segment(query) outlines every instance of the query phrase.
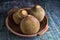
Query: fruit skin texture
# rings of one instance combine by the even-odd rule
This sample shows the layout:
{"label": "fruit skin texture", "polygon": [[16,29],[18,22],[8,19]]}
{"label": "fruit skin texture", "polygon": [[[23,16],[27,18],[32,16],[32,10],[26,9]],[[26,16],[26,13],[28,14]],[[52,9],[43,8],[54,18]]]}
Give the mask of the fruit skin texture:
{"label": "fruit skin texture", "polygon": [[19,16],[16,15],[18,14],[13,14],[13,19],[16,24],[19,24],[21,20]]}
{"label": "fruit skin texture", "polygon": [[41,22],[43,19],[45,15],[45,11],[44,10],[40,5],[36,5],[36,6],[32,8],[29,10],[30,14],[34,16]]}
{"label": "fruit skin texture", "polygon": [[33,34],[38,32],[40,28],[40,24],[38,20],[33,16],[31,15],[29,15],[23,19],[22,20],[20,26],[20,30],[21,28],[22,33],[27,34]]}
{"label": "fruit skin texture", "polygon": [[28,11],[21,9],[23,10],[19,9],[18,11],[13,14],[13,19],[16,24],[20,24],[21,20],[26,16],[28,15],[27,12]]}

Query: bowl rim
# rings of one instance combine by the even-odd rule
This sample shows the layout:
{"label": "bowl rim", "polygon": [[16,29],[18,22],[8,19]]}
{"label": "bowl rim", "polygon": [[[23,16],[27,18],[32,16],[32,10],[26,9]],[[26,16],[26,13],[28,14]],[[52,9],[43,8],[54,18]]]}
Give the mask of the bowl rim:
{"label": "bowl rim", "polygon": [[[8,21],[8,17],[10,16],[7,16],[6,21],[6,26],[8,29],[10,31],[14,34],[18,36],[27,37],[33,37],[39,35],[43,35],[48,29],[48,18],[45,16],[47,20],[47,23],[44,29],[35,34],[30,35],[26,35],[20,34],[12,30],[9,26]],[[22,8],[25,9],[32,9],[30,8]]]}

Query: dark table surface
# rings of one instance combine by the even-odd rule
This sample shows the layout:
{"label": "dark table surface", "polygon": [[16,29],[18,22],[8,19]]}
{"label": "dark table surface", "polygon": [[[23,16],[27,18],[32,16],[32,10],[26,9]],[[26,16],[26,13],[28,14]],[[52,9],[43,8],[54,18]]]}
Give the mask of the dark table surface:
{"label": "dark table surface", "polygon": [[[34,0],[28,0],[30,1],[26,0],[12,0],[14,1],[10,0],[11,1],[7,0],[5,1],[3,0],[2,0],[0,4],[0,40],[60,40],[60,1],[58,0],[36,0],[32,1]],[[11,33],[7,28],[5,24],[5,22],[7,15],[8,10],[10,10],[10,9],[15,7],[18,8],[29,7],[33,7],[35,5],[38,4],[42,6],[46,12],[46,14],[48,18],[48,22],[49,28],[47,32],[43,35],[41,36],[37,36],[32,38],[20,37],[17,36]],[[2,3],[2,1],[3,1],[3,2]]]}

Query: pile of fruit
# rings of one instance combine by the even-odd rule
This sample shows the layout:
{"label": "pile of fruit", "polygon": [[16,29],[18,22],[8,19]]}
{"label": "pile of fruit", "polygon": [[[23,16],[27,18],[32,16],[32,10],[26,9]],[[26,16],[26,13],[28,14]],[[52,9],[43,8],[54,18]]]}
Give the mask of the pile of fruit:
{"label": "pile of fruit", "polygon": [[18,25],[20,25],[21,32],[25,34],[34,34],[38,32],[41,28],[40,27],[40,22],[44,19],[45,13],[44,9],[39,5],[37,5],[35,6],[27,11],[28,10],[23,9],[19,9],[18,11],[13,14],[13,18],[14,22]]}

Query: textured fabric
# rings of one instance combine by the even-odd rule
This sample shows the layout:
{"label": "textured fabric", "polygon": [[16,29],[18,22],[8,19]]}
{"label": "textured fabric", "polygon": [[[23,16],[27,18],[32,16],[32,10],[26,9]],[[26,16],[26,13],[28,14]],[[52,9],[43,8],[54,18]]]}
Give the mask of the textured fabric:
{"label": "textured fabric", "polygon": [[[21,0],[17,1],[15,0],[13,1],[5,1],[0,3],[0,40],[60,40],[60,1],[58,0],[57,1],[53,0],[33,0],[35,1],[31,0],[27,1],[29,0]],[[42,36],[38,36],[30,38],[23,37],[19,37],[11,33],[7,28],[5,24],[5,22],[7,15],[8,10],[10,10],[10,9],[15,7],[18,8],[29,7],[33,7],[35,5],[38,4],[40,5],[45,9],[47,17],[48,17],[48,22],[49,28],[47,32],[43,35]]]}

